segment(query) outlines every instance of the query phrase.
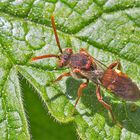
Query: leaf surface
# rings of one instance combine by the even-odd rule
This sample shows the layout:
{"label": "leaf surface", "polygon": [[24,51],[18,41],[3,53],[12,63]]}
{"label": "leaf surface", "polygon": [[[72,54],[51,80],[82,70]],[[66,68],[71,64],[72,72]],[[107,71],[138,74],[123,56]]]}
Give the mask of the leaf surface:
{"label": "leaf surface", "polygon": [[57,69],[57,61],[54,59],[48,59],[32,62],[29,60],[35,56],[52,53],[58,54],[59,53],[51,26],[50,18],[52,14],[55,16],[60,41],[62,48],[71,47],[76,53],[81,48],[86,48],[90,54],[107,65],[116,60],[121,60],[123,71],[129,75],[136,84],[140,87],[140,21],[140,2],[136,0],[95,0],[94,2],[91,0],[84,1],[72,0],[46,0],[35,0],[13,1],[5,0],[0,2],[0,76],[0,90],[1,94],[0,101],[0,136],[4,139],[14,139],[18,137],[20,139],[30,139],[26,118],[21,96],[21,88],[18,73],[20,73],[36,90],[48,108],[52,116],[57,120],[64,123],[71,121],[75,122],[77,131],[81,139],[112,139],[117,140],[140,139],[140,117],[140,102],[135,103],[136,109],[133,111],[131,102],[124,102],[113,96],[104,89],[102,89],[103,94],[103,98],[108,104],[112,105],[113,111],[117,119],[123,126],[123,129],[111,123],[107,110],[98,102],[95,93],[95,86],[92,82],[84,91],[85,96],[81,98],[81,99],[77,106],[77,113],[73,116],[71,115],[74,103],[77,97],[77,91],[79,86],[82,81],[78,81],[71,78],[64,78],[61,82],[54,84],[52,82],[57,76],[70,69]]}

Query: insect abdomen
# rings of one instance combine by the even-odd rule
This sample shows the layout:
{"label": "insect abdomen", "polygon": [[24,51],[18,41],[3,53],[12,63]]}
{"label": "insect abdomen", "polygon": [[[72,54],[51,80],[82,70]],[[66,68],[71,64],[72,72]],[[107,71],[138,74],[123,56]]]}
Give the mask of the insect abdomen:
{"label": "insect abdomen", "polygon": [[140,99],[140,91],[136,84],[132,82],[132,80],[125,75],[126,74],[120,73],[120,74],[115,71],[116,70],[108,69],[104,74],[101,80],[102,85],[106,88],[112,92],[116,95],[126,100],[134,101]]}

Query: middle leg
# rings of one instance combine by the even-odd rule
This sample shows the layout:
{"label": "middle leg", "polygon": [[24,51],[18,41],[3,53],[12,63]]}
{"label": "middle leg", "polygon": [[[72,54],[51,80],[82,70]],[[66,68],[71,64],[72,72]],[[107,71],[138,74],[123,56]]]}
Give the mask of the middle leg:
{"label": "middle leg", "polygon": [[81,84],[78,90],[78,94],[77,92],[78,97],[75,103],[74,108],[72,112],[73,114],[74,112],[74,111],[78,102],[80,98],[83,94],[82,92],[84,88],[86,88],[89,82],[88,78],[87,80],[86,78],[87,81],[86,82]]}

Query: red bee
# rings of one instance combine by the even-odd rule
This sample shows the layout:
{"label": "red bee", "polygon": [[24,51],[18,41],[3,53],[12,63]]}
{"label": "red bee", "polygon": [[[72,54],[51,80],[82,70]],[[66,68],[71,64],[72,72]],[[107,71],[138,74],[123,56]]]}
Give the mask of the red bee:
{"label": "red bee", "polygon": [[[100,93],[100,86],[102,86],[114,93],[116,95],[126,100],[129,100],[134,101],[140,99],[140,91],[138,88],[132,81],[128,76],[120,71],[121,66],[120,62],[115,62],[113,63],[109,66],[108,67],[90,55],[88,53],[86,50],[82,49],[77,53],[73,53],[72,49],[68,48],[63,51],[62,50],[60,46],[59,39],[57,33],[55,24],[54,20],[54,16],[52,16],[51,19],[52,25],[54,32],[55,37],[57,44],[58,47],[61,54],[60,55],[52,54],[45,55],[32,58],[32,61],[40,59],[54,57],[58,58],[59,62],[59,64],[58,62],[59,67],[67,67],[71,68],[71,72],[64,73],[58,77],[55,81],[59,81],[60,80],[65,76],[71,76],[77,79],[84,79],[87,81],[83,83],[79,86],[78,93],[78,97],[75,104],[74,109],[75,109],[78,102],[82,94],[83,89],[86,88],[90,80],[96,84],[97,86],[96,93],[98,100],[106,109],[110,111],[111,114],[113,119],[114,119],[111,106],[102,100],[102,97]],[[113,69],[116,67],[117,65],[117,69]]]}

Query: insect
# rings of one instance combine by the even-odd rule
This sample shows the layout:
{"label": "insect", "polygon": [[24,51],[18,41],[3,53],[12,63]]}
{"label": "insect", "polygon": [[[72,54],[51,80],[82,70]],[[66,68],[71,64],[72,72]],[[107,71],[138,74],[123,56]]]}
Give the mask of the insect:
{"label": "insect", "polygon": [[[67,48],[63,51],[60,45],[59,39],[57,33],[54,18],[52,15],[51,20],[53,29],[55,37],[56,42],[60,52],[60,55],[53,54],[49,54],[32,58],[32,62],[39,59],[48,58],[54,57],[58,59],[58,66],[62,68],[63,67],[67,67],[71,69],[71,71],[66,73],[61,74],[55,81],[60,81],[63,77],[67,76],[71,76],[77,79],[84,79],[87,81],[83,83],[82,83],[79,88],[77,94],[78,96],[74,106],[74,110],[82,94],[83,89],[86,88],[90,80],[95,83],[97,87],[96,90],[96,95],[98,100],[106,109],[110,111],[112,117],[114,120],[114,116],[112,111],[112,107],[105,102],[104,102],[100,93],[100,86],[102,86],[107,89],[109,90],[116,95],[126,100],[130,100],[134,101],[140,99],[140,91],[138,87],[132,81],[128,76],[120,71],[121,67],[121,65],[118,61],[113,63],[109,66],[108,67],[90,55],[85,49],[79,49],[81,50],[77,53],[73,53],[73,51],[71,48]],[[113,68],[118,67],[115,69]]]}

